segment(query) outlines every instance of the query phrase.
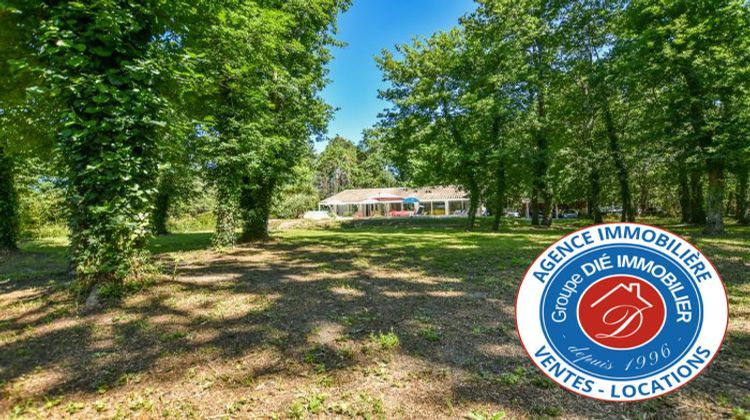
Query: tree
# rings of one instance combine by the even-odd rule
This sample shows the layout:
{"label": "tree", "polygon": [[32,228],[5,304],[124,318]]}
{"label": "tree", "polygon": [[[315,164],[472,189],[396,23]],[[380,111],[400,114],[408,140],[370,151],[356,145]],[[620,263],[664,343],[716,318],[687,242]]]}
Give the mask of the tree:
{"label": "tree", "polygon": [[302,157],[292,171],[292,176],[291,180],[281,187],[278,193],[274,199],[274,204],[272,210],[272,215],[281,218],[296,218],[300,217],[307,211],[316,208],[320,198],[315,182],[316,175],[314,170],[315,155],[311,146]]}
{"label": "tree", "polygon": [[322,197],[329,197],[339,192],[347,189],[360,187],[360,180],[363,169],[360,165],[357,147],[350,141],[340,136],[336,136],[328,142],[328,143],[316,160],[316,186]]}
{"label": "tree", "polygon": [[[620,99],[621,82],[617,77],[611,52],[615,38],[613,32],[616,18],[622,9],[622,1],[592,2],[583,0],[566,2],[559,12],[559,35],[561,39],[560,65],[562,70],[561,80],[565,94],[561,95],[563,113],[555,119],[564,127],[560,135],[575,133],[574,138],[564,142],[569,145],[576,144],[575,140],[581,140],[587,156],[584,162],[579,163],[588,170],[589,185],[589,214],[597,224],[603,220],[599,207],[601,202],[603,162],[609,159],[614,166],[622,207],[621,221],[635,221],[635,208],[633,204],[629,172],[623,147],[623,135],[622,124],[615,111],[627,109]],[[578,116],[582,116],[582,121],[575,125]]]}
{"label": "tree", "polygon": [[371,188],[394,187],[398,185],[392,162],[387,153],[385,141],[385,133],[377,129],[365,129],[363,132],[363,137],[357,148],[358,151],[357,156],[359,164],[359,178],[356,182],[357,186],[363,188]]}
{"label": "tree", "polygon": [[[380,95],[394,105],[383,114],[379,127],[386,133],[388,148],[399,176],[419,182],[456,182],[472,190],[472,180],[495,214],[494,228],[499,227],[510,163],[530,171],[532,224],[549,224],[553,201],[586,202],[595,222],[604,221],[599,206],[605,200],[622,202],[622,221],[635,221],[637,196],[640,211],[660,212],[651,206],[657,201],[670,210],[679,202],[683,219],[706,224],[706,232],[721,232],[725,169],[736,173],[738,208],[747,203],[746,161],[748,68],[748,9],[745,1],[726,0],[716,3],[637,1],[611,1],[479,0],[477,10],[461,19],[460,27],[397,48],[398,59],[386,52],[377,60],[391,86]],[[513,177],[515,185],[524,185],[525,176]],[[664,184],[678,185],[677,196]],[[638,179],[636,190],[631,179]]]}
{"label": "tree", "polygon": [[154,208],[151,217],[151,228],[153,232],[158,235],[165,235],[170,233],[167,224],[169,218],[170,212],[180,199],[188,196],[192,192],[193,182],[195,178],[195,171],[190,166],[190,162],[178,161],[169,161],[159,166],[159,177],[156,189]]}
{"label": "tree", "polygon": [[[46,129],[54,123],[50,119],[50,109],[43,104],[31,101],[32,98],[20,97],[13,98],[6,96],[4,104],[0,105],[0,171],[2,175],[0,179],[0,250],[17,250],[17,241],[21,234],[21,229],[27,226],[31,215],[22,213],[31,204],[36,209],[46,206],[54,207],[56,203],[50,201],[45,188],[40,188],[41,184],[53,184],[42,179],[49,179],[58,174],[53,168],[53,164],[57,160],[52,145],[52,134]],[[48,201],[31,203],[28,197],[21,195],[31,187]]]}
{"label": "tree", "polygon": [[493,214],[492,230],[499,230],[507,202],[510,179],[517,185],[522,184],[523,175],[529,168],[523,163],[531,160],[532,154],[524,147],[530,140],[527,122],[526,96],[518,69],[524,67],[525,57],[520,48],[502,32],[498,31],[494,21],[495,15],[488,10],[490,4],[484,3],[477,12],[462,20],[467,39],[467,50],[464,56],[466,69],[473,69],[465,74],[468,84],[469,109],[474,118],[474,126],[484,140],[480,146],[486,149],[480,152],[487,156],[482,185],[487,202]]}
{"label": "tree", "polygon": [[0,251],[17,250],[18,229],[19,223],[17,197],[14,182],[14,164],[5,144],[5,139],[0,139],[0,171]]}
{"label": "tree", "polygon": [[329,197],[343,190],[355,188],[374,188],[393,187],[398,185],[394,175],[390,170],[390,162],[385,149],[384,131],[376,129],[369,129],[364,131],[362,140],[358,146],[341,136],[336,136],[328,142],[325,148],[316,159],[315,166],[316,170],[315,179],[316,187],[322,197]]}
{"label": "tree", "polygon": [[735,218],[740,225],[750,225],[750,203],[748,203],[748,191],[750,172],[750,127],[750,96],[745,92],[738,91],[730,100],[726,101],[726,106],[733,108],[724,113],[726,120],[717,128],[726,143],[726,147],[730,152],[727,161],[728,169],[735,174]]}
{"label": "tree", "polygon": [[[736,92],[747,92],[748,32],[748,8],[744,2],[735,0],[712,2],[677,1],[668,3],[644,0],[630,3],[625,12],[617,49],[629,63],[629,70],[638,77],[642,95],[650,90],[658,92],[672,108],[670,122],[681,152],[678,159],[689,162],[691,169],[689,190],[685,190],[682,195],[690,194],[692,222],[705,223],[705,233],[721,233],[724,227],[723,209],[727,143],[717,131],[718,123],[730,120],[723,117],[733,108],[727,104]],[[707,176],[707,193],[704,216],[702,174]],[[687,176],[680,173],[680,178],[684,180]]]}
{"label": "tree", "polygon": [[[25,64],[20,58],[24,56],[25,48],[24,19],[17,14],[17,10],[5,4],[0,4],[0,85],[4,86],[0,94],[0,250],[16,250],[19,233],[19,223],[18,193],[15,185],[19,163],[31,149],[47,149],[49,137],[39,128],[45,126],[42,120],[47,107],[42,103],[35,103],[28,100],[25,93],[26,89],[38,82],[38,78],[28,72],[16,71]],[[30,110],[38,110],[34,114]]]}
{"label": "tree", "polygon": [[403,58],[398,59],[391,53],[385,50],[377,60],[378,64],[391,86],[380,92],[380,97],[392,103],[393,107],[383,114],[383,127],[388,131],[388,143],[392,157],[397,157],[401,163],[409,159],[412,175],[418,181],[461,185],[468,191],[470,199],[468,213],[467,230],[473,230],[481,192],[480,178],[482,169],[486,167],[487,136],[480,136],[473,125],[475,115],[470,112],[471,97],[466,76],[470,70],[464,55],[467,51],[464,34],[458,28],[447,32],[440,32],[424,40],[418,38],[410,45],[399,45],[396,49]]}
{"label": "tree", "polygon": [[[17,109],[18,92],[11,90],[0,92],[0,134],[0,251],[16,250],[17,246],[19,219],[17,194],[14,182],[15,176],[15,163],[10,150],[11,144],[9,140],[14,133],[10,126],[16,115],[12,115]],[[0,9],[0,35],[0,81],[3,85],[12,86],[13,80],[7,76],[11,73],[7,61],[9,56],[13,56],[15,52],[7,47],[15,45],[11,32],[4,28],[9,27],[7,16],[8,11]]]}
{"label": "tree", "polygon": [[48,129],[57,131],[56,142],[63,165],[71,217],[71,256],[76,275],[84,290],[101,283],[119,284],[124,280],[139,274],[146,239],[160,153],[160,142],[167,124],[164,118],[170,107],[165,79],[184,73],[178,59],[192,12],[196,10],[192,2],[161,2],[144,0],[131,2],[78,2],[12,1],[6,2],[14,27],[22,35],[15,59],[16,67],[38,77],[39,83],[28,88],[39,103],[54,103]]}
{"label": "tree", "polygon": [[210,100],[215,123],[210,128],[209,147],[212,170],[219,188],[216,243],[231,245],[236,211],[242,225],[241,240],[248,241],[268,237],[267,225],[273,198],[278,188],[285,183],[297,162],[307,149],[311,136],[322,132],[330,115],[330,108],[317,96],[325,83],[325,64],[330,58],[328,47],[333,41],[331,30],[336,16],[348,3],[344,1],[315,0],[308,2],[230,2],[230,7],[218,11],[199,47],[206,56],[205,61],[212,85]]}
{"label": "tree", "polygon": [[[559,54],[558,20],[559,4],[545,0],[524,0],[520,1],[500,0],[480,0],[477,11],[472,18],[482,25],[487,38],[485,46],[495,51],[502,51],[515,66],[505,68],[519,90],[517,105],[523,112],[523,117],[516,120],[526,128],[530,145],[530,161],[532,177],[531,200],[532,224],[550,225],[553,194],[549,170],[553,156],[552,122],[549,115],[550,107],[555,99],[551,86],[557,76],[556,58]],[[541,212],[542,220],[538,219]]]}
{"label": "tree", "polygon": [[299,159],[307,150],[311,136],[324,133],[333,109],[317,95],[326,84],[326,65],[331,58],[329,47],[336,44],[333,35],[337,14],[348,7],[349,0],[314,0],[302,3],[284,2],[281,10],[291,17],[281,46],[288,46],[275,70],[270,99],[273,106],[267,131],[263,137],[265,142],[259,154],[262,172],[255,175],[255,186],[244,186],[240,202],[244,217],[242,238],[247,241],[268,237],[268,219],[275,189],[289,181],[289,175]]}

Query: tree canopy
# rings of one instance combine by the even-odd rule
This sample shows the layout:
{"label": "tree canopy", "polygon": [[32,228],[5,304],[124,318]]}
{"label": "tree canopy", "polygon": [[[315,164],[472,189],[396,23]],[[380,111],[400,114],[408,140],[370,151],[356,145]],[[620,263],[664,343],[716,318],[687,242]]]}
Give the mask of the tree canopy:
{"label": "tree canopy", "polygon": [[507,185],[519,185],[530,200],[532,224],[550,224],[553,204],[573,205],[584,200],[594,222],[601,222],[605,202],[618,202],[622,221],[635,221],[636,213],[653,211],[655,194],[664,198],[661,203],[677,202],[684,221],[704,225],[707,233],[723,231],[727,171],[733,171],[737,187],[735,212],[740,221],[747,222],[747,130],[749,10],[746,2],[731,0],[705,3],[688,1],[660,2],[647,0],[626,2],[479,0],[476,11],[464,17],[456,28],[395,47],[395,52],[384,51],[377,60],[389,85],[380,93],[392,106],[384,111],[379,125],[385,132],[387,151],[400,171],[418,182],[456,183],[491,205],[498,218],[502,214]]}

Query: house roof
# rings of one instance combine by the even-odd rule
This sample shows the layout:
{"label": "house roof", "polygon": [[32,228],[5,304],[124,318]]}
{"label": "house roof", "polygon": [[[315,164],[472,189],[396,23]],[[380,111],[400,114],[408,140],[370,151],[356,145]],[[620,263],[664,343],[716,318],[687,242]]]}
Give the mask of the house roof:
{"label": "house roof", "polygon": [[323,205],[350,204],[362,203],[367,200],[384,201],[382,202],[395,201],[400,201],[408,197],[416,197],[422,202],[450,200],[460,200],[469,198],[468,192],[464,191],[460,187],[452,186],[430,186],[426,187],[413,188],[405,187],[383,188],[355,189],[345,190],[325,199],[319,203]]}

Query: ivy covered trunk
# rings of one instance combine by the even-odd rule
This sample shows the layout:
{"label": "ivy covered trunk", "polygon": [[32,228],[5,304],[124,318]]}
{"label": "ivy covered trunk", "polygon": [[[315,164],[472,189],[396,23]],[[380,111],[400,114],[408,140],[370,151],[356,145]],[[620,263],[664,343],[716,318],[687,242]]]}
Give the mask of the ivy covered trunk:
{"label": "ivy covered trunk", "polygon": [[258,179],[256,183],[252,183],[247,179],[243,183],[240,198],[240,210],[242,217],[243,230],[240,240],[246,242],[266,239],[269,237],[268,230],[268,218],[269,220],[275,183],[271,179]]}
{"label": "ivy covered trunk", "polygon": [[215,210],[216,222],[215,230],[212,239],[212,246],[216,249],[230,248],[235,246],[236,242],[237,216],[236,194],[230,186],[232,182],[220,182],[217,186],[217,202]]}
{"label": "ivy covered trunk", "polygon": [[100,283],[120,284],[127,279],[139,276],[144,260],[144,245],[148,235],[158,161],[157,130],[166,124],[158,120],[164,100],[157,92],[158,63],[151,59],[156,21],[153,10],[141,3],[103,2],[88,3],[64,2],[49,8],[49,18],[42,25],[43,53],[48,87],[57,92],[63,109],[59,119],[64,123],[57,140],[65,166],[71,217],[71,258],[76,275],[84,290]]}
{"label": "ivy covered trunk", "polygon": [[18,222],[17,197],[14,184],[14,173],[13,162],[2,144],[0,142],[0,251],[17,250]]}
{"label": "ivy covered trunk", "polygon": [[701,170],[695,169],[691,171],[690,178],[690,223],[697,224],[703,225],[706,221],[706,214],[704,204],[703,183]]}
{"label": "ivy covered trunk", "polygon": [[736,211],[736,217],[739,224],[746,225],[750,224],[750,208],[748,208],[748,167],[742,167],[737,172]]}
{"label": "ivy covered trunk", "polygon": [[715,159],[709,159],[707,163],[708,169],[708,184],[707,207],[706,225],[703,231],[708,234],[720,234],[724,232],[723,213],[724,187],[725,180],[723,167],[720,162]]}
{"label": "ivy covered trunk", "polygon": [[172,203],[173,195],[173,189],[170,181],[164,178],[159,181],[159,183],[155,199],[154,210],[152,216],[152,229],[155,234],[160,235],[165,235],[170,233],[167,227],[168,214]]}
{"label": "ivy covered trunk", "polygon": [[500,228],[502,215],[505,209],[506,179],[506,172],[504,163],[501,158],[497,163],[496,174],[496,178],[494,212],[494,217],[492,227],[492,231],[498,231]]}
{"label": "ivy covered trunk", "polygon": [[67,137],[62,141],[67,163],[71,217],[71,253],[76,273],[79,279],[90,283],[107,282],[119,283],[131,276],[137,276],[143,252],[143,247],[149,231],[149,217],[152,199],[151,194],[156,167],[154,146],[148,138],[133,139],[117,143],[117,133],[100,136],[80,137]]}
{"label": "ivy covered trunk", "polygon": [[610,111],[609,104],[605,97],[603,101],[603,111],[604,119],[608,141],[609,152],[616,168],[622,206],[622,210],[621,221],[635,222],[635,209],[632,202],[632,195],[629,182],[629,175],[625,161],[625,157],[621,149],[620,144],[613,117]]}
{"label": "ivy covered trunk", "polygon": [[692,219],[691,216],[691,207],[690,188],[686,166],[684,160],[680,159],[677,166],[678,178],[678,196],[681,214],[681,223],[690,223]]}
{"label": "ivy covered trunk", "polygon": [[603,219],[600,207],[601,199],[601,176],[598,168],[595,163],[590,170],[589,177],[590,188],[589,195],[589,201],[588,205],[589,215],[595,224],[599,224],[603,222]]}

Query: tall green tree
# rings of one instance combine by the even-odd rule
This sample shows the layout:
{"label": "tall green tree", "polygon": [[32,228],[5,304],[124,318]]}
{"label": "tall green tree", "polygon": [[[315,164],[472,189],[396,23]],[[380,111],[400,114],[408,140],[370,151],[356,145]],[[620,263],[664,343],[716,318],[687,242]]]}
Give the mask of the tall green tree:
{"label": "tall green tree", "polygon": [[735,217],[738,223],[744,225],[750,225],[750,206],[748,193],[750,173],[750,93],[739,90],[727,101],[725,106],[731,108],[724,113],[725,120],[717,129],[725,142],[728,152],[728,168],[735,176],[735,187],[734,196],[736,204],[735,209]]}
{"label": "tall green tree", "polygon": [[[677,1],[661,2],[650,0],[640,0],[629,3],[623,18],[618,46],[641,85],[641,96],[656,90],[672,108],[670,121],[680,152],[680,160],[689,162],[691,167],[689,193],[691,217],[694,222],[705,223],[706,233],[720,233],[724,230],[723,208],[728,148],[717,127],[729,120],[723,116],[732,110],[730,98],[737,92],[747,92],[748,78],[747,66],[748,60],[747,36],[748,30],[748,8],[746,2],[738,0],[725,0],[714,2]],[[703,193],[703,174],[707,179],[707,194],[704,208]],[[680,178],[688,178],[683,173]]]}
{"label": "tall green tree", "polygon": [[316,209],[320,199],[320,195],[316,187],[315,154],[312,145],[305,154],[301,156],[296,165],[292,171],[292,178],[280,188],[274,199],[274,203],[271,214],[275,217],[288,219],[301,217],[306,211]]}
{"label": "tall green tree", "polygon": [[162,162],[159,166],[159,174],[156,189],[154,206],[151,218],[151,228],[153,232],[158,235],[164,235],[169,234],[168,223],[171,211],[178,205],[180,201],[189,197],[193,192],[195,182],[198,176],[198,171],[195,165],[195,161],[187,154],[187,150],[182,150],[183,153],[171,155],[171,159]]}
{"label": "tall green tree", "polygon": [[556,62],[560,51],[560,42],[558,32],[560,3],[546,0],[480,0],[474,18],[486,27],[485,32],[489,35],[487,47],[499,51],[505,50],[511,52],[515,66],[511,71],[521,92],[519,106],[523,109],[525,117],[518,120],[528,131],[532,181],[531,198],[532,224],[550,225],[553,194],[552,182],[549,170],[554,152],[553,123],[550,119],[550,107],[555,99],[555,91],[551,88],[558,74]]}
{"label": "tall green tree", "polygon": [[128,2],[114,1],[91,2],[63,1],[5,1],[16,30],[23,34],[16,63],[18,68],[38,77],[40,83],[27,89],[41,102],[54,102],[52,122],[47,128],[54,131],[64,170],[71,216],[71,257],[78,280],[86,287],[103,282],[118,284],[127,278],[137,276],[141,265],[160,157],[160,142],[168,122],[164,118],[170,107],[165,80],[180,72],[181,39],[185,36],[195,6],[192,2],[145,0]]}
{"label": "tall green tree", "polygon": [[322,197],[329,197],[339,192],[347,189],[360,187],[359,181],[361,176],[361,167],[357,148],[354,143],[340,136],[334,136],[327,144],[316,160],[316,186]]}
{"label": "tall green tree", "polygon": [[316,173],[315,177],[316,187],[322,197],[329,197],[343,190],[355,188],[374,188],[393,187],[398,185],[393,173],[389,169],[390,161],[387,154],[383,130],[369,129],[364,131],[362,140],[358,146],[341,136],[337,136],[330,140],[317,158],[315,163]]}
{"label": "tall green tree", "polygon": [[401,57],[397,58],[392,52],[384,51],[377,61],[391,87],[380,92],[380,96],[392,103],[393,107],[384,113],[383,125],[388,131],[388,143],[392,150],[391,155],[398,158],[401,162],[408,161],[414,178],[422,183],[458,184],[467,190],[470,198],[468,213],[467,229],[473,229],[481,195],[481,178],[483,170],[486,166],[488,137],[480,135],[474,123],[476,114],[471,111],[472,97],[466,75],[470,70],[464,33],[457,28],[448,32],[439,32],[426,39],[417,39],[410,45],[399,45],[396,49]]}
{"label": "tall green tree", "polygon": [[5,137],[0,140],[0,251],[7,250],[16,250],[19,230],[18,200],[14,180],[15,178],[14,163],[7,146]]}
{"label": "tall green tree", "polygon": [[36,127],[43,127],[47,121],[40,121],[47,107],[42,103],[34,103],[28,100],[25,90],[38,82],[38,78],[29,72],[17,71],[22,67],[31,63],[31,59],[23,60],[25,52],[27,35],[25,23],[27,19],[19,15],[17,10],[9,5],[0,3],[0,84],[3,88],[0,92],[0,250],[16,250],[19,233],[19,216],[18,195],[16,183],[17,169],[24,153],[48,145],[49,136]]}
{"label": "tall green tree", "polygon": [[492,24],[494,16],[488,13],[486,4],[475,13],[462,19],[462,24],[466,32],[466,51],[463,55],[467,71],[464,76],[468,83],[468,108],[473,118],[473,126],[482,140],[478,145],[486,150],[480,152],[487,156],[481,182],[487,204],[493,214],[492,230],[499,230],[508,200],[508,192],[511,184],[522,185],[523,173],[531,169],[521,162],[529,161],[533,153],[528,152],[525,146],[531,141],[527,125],[526,94],[520,82],[521,74],[518,70],[524,68],[526,58],[520,48],[501,33],[495,31],[496,27]]}
{"label": "tall green tree", "polygon": [[363,138],[357,147],[358,151],[358,158],[360,170],[360,178],[357,182],[357,186],[366,188],[387,187],[394,187],[399,185],[391,159],[388,157],[385,133],[377,129],[367,129],[363,131]]}
{"label": "tall green tree", "polygon": [[316,0],[307,2],[255,1],[229,1],[229,6],[217,12],[200,48],[205,53],[207,66],[213,85],[211,100],[215,123],[212,127],[210,150],[212,171],[218,184],[217,243],[226,242],[233,237],[234,220],[241,220],[242,240],[262,239],[268,236],[267,225],[273,198],[279,187],[289,180],[293,168],[307,149],[311,136],[322,133],[332,110],[317,96],[325,84],[326,64],[330,59],[329,46],[334,42],[332,31],[336,16],[349,3],[345,1]]}
{"label": "tall green tree", "polygon": [[[573,108],[566,109],[566,115],[576,115],[575,106],[579,105],[585,117],[583,137],[591,139],[587,142],[590,155],[584,167],[588,168],[590,184],[590,213],[597,222],[603,221],[599,209],[601,189],[601,163],[603,159],[610,159],[616,174],[622,208],[621,221],[635,221],[635,210],[631,189],[629,171],[623,144],[623,131],[616,111],[623,109],[619,94],[622,84],[616,76],[611,53],[615,41],[614,26],[623,6],[621,1],[594,2],[582,0],[566,2],[559,12],[560,26],[559,33],[562,48],[561,61],[563,66],[564,80],[577,86],[572,95],[568,94],[563,97]],[[593,137],[602,137],[600,141]]]}

